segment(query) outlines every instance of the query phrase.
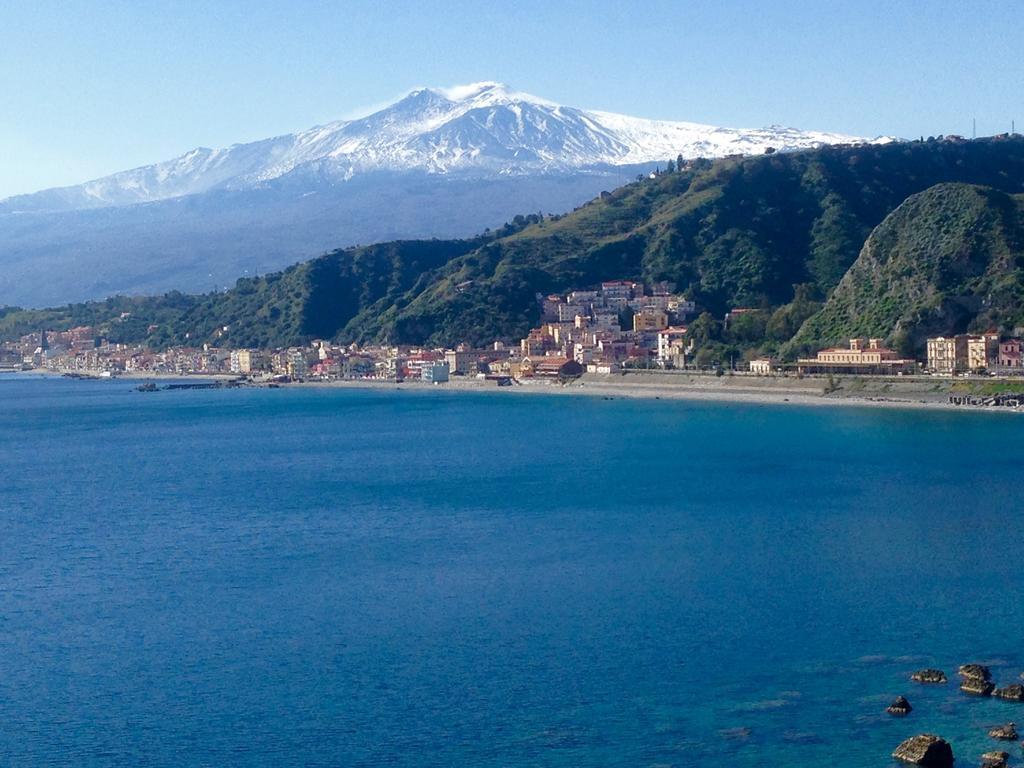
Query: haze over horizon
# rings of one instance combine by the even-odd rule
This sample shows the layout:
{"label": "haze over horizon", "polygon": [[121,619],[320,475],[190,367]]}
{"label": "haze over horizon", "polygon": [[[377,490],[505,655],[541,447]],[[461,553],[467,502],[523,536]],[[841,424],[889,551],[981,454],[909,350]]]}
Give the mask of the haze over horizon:
{"label": "haze over horizon", "polygon": [[746,128],[777,125],[866,136],[956,133],[969,135],[975,117],[979,136],[1008,131],[1020,101],[1014,89],[1024,72],[1015,50],[1024,11],[1008,3],[982,14],[955,2],[874,2],[846,5],[785,0],[766,12],[755,3],[652,3],[641,9],[624,9],[607,2],[561,4],[556,9],[533,1],[481,9],[469,3],[353,3],[341,9],[300,2],[285,11],[268,3],[224,2],[213,11],[196,4],[139,8],[136,4],[42,3],[0,9],[0,78],[8,103],[0,119],[0,142],[9,158],[0,169],[0,198],[83,181],[176,156],[197,146],[222,147],[367,114],[414,88],[492,80],[567,105],[650,118]]}

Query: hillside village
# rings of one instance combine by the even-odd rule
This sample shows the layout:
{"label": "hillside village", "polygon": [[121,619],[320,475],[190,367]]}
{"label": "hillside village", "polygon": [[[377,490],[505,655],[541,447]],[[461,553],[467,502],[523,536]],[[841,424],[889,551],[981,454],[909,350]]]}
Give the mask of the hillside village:
{"label": "hillside village", "polygon": [[[225,348],[208,344],[155,351],[141,345],[110,343],[92,326],[40,331],[0,346],[0,370],[43,370],[82,376],[153,375],[231,375],[261,380],[286,382],[347,380],[422,381],[441,384],[455,377],[473,376],[505,385],[524,379],[568,380],[585,374],[611,375],[630,370],[697,371],[764,376],[860,375],[864,376],[939,375],[1024,375],[1024,342],[1019,338],[1002,338],[995,332],[928,338],[925,360],[902,356],[878,338],[852,338],[847,346],[822,349],[813,356],[786,363],[771,357],[726,360],[701,357],[701,336],[691,331],[708,317],[695,318],[696,304],[673,292],[670,284],[613,280],[590,289],[538,297],[541,322],[516,344],[494,343],[483,349],[463,344],[454,348],[378,345],[361,347],[314,340],[308,345],[269,350]],[[764,311],[737,306],[720,318],[725,330]]]}

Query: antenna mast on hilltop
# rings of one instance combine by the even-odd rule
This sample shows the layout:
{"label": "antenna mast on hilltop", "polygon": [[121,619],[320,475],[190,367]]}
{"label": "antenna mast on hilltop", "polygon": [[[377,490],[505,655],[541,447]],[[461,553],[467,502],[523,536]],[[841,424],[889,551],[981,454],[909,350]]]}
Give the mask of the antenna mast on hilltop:
{"label": "antenna mast on hilltop", "polygon": [[976,131],[976,118],[974,118],[972,122],[972,139],[976,139],[977,136]]}

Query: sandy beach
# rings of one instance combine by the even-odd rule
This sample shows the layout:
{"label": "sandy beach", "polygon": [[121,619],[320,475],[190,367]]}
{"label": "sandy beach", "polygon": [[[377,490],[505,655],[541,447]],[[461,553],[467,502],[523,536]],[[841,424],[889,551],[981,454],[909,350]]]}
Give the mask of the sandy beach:
{"label": "sandy beach", "polygon": [[[538,379],[523,379],[501,388],[495,382],[471,377],[453,377],[447,383],[431,384],[412,379],[401,382],[368,379],[348,381],[306,381],[279,385],[285,387],[362,389],[427,393],[458,392],[490,393],[507,396],[524,395],[573,396],[675,400],[720,403],[830,407],[856,407],[941,410],[967,412],[1024,413],[1019,408],[954,405],[948,401],[954,386],[954,380],[935,377],[837,377],[833,380],[817,377],[726,375],[643,371],[609,375],[589,374],[567,383]],[[234,375],[220,374],[183,376],[174,374],[133,372],[118,375],[112,380],[151,381],[213,380],[225,382],[237,379]],[[53,371],[36,370],[13,375],[64,375]],[[244,386],[267,386],[269,382],[255,381]]]}
{"label": "sandy beach", "polygon": [[832,407],[858,407],[1020,413],[1017,409],[1006,407],[983,407],[952,405],[948,399],[953,382],[947,379],[846,377],[837,379],[830,385],[826,379],[785,377],[723,376],[645,372],[622,375],[587,375],[566,384],[545,380],[525,379],[506,387],[498,387],[494,382],[467,377],[454,377],[447,383],[434,385],[412,380],[399,383],[378,381],[308,382],[287,386],[387,389],[420,392],[492,392],[499,395],[536,394],[554,396],[576,396],[678,400],[719,403]]}

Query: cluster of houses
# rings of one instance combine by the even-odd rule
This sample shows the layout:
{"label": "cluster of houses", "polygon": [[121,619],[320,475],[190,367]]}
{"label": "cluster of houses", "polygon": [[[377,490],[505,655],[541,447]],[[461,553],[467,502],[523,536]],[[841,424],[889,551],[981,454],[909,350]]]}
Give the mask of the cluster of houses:
{"label": "cluster of houses", "polygon": [[[497,342],[484,349],[461,345],[454,349],[386,346],[356,347],[317,340],[305,346],[274,350],[234,349],[205,345],[199,348],[175,347],[157,353],[142,345],[114,344],[102,338],[95,328],[85,326],[63,331],[44,331],[26,335],[13,344],[0,345],[0,370],[39,369],[90,375],[145,374],[229,374],[258,378],[297,380],[421,380],[440,384],[455,376],[474,376],[507,384],[520,378],[565,378],[590,373],[613,373],[624,367],[686,369],[696,349],[684,321],[696,312],[695,304],[672,292],[669,286],[623,280],[604,282],[598,288],[538,297],[542,322],[515,345]],[[852,338],[847,346],[820,350],[815,356],[784,365],[769,357],[749,360],[749,372],[760,376],[780,373],[819,374],[905,375],[925,372],[938,375],[993,373],[1024,375],[1024,340],[1002,338],[995,332],[928,338],[926,363],[902,356],[876,338]],[[737,308],[724,315],[726,329],[745,314],[760,310]]]}
{"label": "cluster of houses", "polygon": [[693,303],[673,294],[665,284],[649,285],[625,280],[606,282],[594,290],[575,291],[565,295],[538,296],[543,323],[514,346],[496,342],[488,348],[476,349],[463,345],[453,349],[383,346],[360,348],[317,340],[305,346],[274,350],[232,349],[206,344],[199,348],[175,347],[157,353],[142,345],[116,344],[103,339],[95,328],[84,326],[61,332],[47,331],[26,335],[15,344],[0,346],[0,368],[39,369],[93,375],[142,374],[230,374],[310,380],[380,379],[395,381],[419,379],[440,384],[453,376],[476,376],[496,379],[500,383],[519,378],[569,377],[588,372],[610,373],[629,363],[682,367],[693,349],[682,322],[696,310]]}
{"label": "cluster of houses", "polygon": [[935,373],[950,375],[965,373],[975,373],[985,371],[1011,373],[1022,373],[1023,364],[1024,341],[1018,338],[1002,340],[997,332],[989,332],[979,335],[964,334],[948,337],[929,338],[927,342],[928,369]]}
{"label": "cluster of houses", "polygon": [[541,324],[520,341],[518,367],[520,374],[527,375],[554,365],[568,366],[595,373],[612,373],[627,363],[644,364],[654,361],[665,367],[684,367],[686,358],[693,350],[683,322],[696,311],[694,303],[672,293],[668,284],[656,283],[647,287],[642,283],[626,280],[603,282],[598,289],[572,292],[566,295],[549,295],[541,299]]}
{"label": "cluster of houses", "polygon": [[464,345],[451,349],[385,346],[342,346],[318,339],[305,346],[271,350],[221,348],[207,344],[199,348],[177,347],[157,352],[142,345],[118,344],[102,339],[92,327],[81,327],[64,332],[43,331],[26,335],[16,342],[0,346],[0,370],[40,370],[92,376],[113,376],[124,374],[219,375],[227,374],[256,378],[298,381],[367,380],[447,382],[453,376],[478,376],[505,384],[520,376],[570,376],[582,373],[555,360],[537,360],[524,369],[517,350],[498,342],[485,349],[474,349]]}
{"label": "cluster of houses", "polygon": [[489,373],[492,362],[498,371],[507,370],[508,353],[500,344],[489,350],[472,350],[462,347],[456,350],[437,350],[384,346],[362,348],[336,345],[319,339],[306,346],[272,350],[222,348],[206,344],[199,348],[175,347],[156,353],[145,346],[112,343],[103,339],[91,327],[79,327],[66,332],[42,332],[26,335],[16,343],[0,346],[0,369],[16,370],[43,369],[56,372],[89,375],[141,374],[206,375],[231,374],[245,376],[299,380],[382,379],[390,380],[421,379],[440,382],[448,380],[450,375]]}

